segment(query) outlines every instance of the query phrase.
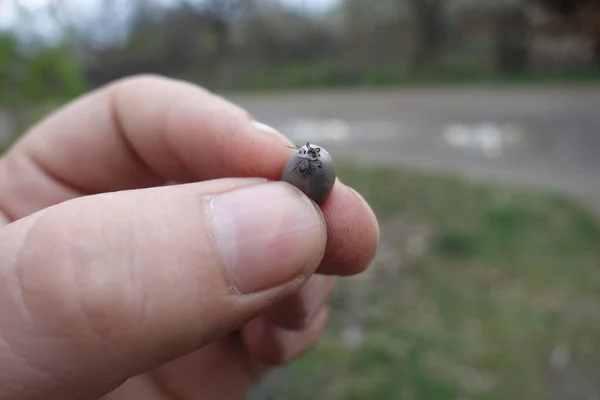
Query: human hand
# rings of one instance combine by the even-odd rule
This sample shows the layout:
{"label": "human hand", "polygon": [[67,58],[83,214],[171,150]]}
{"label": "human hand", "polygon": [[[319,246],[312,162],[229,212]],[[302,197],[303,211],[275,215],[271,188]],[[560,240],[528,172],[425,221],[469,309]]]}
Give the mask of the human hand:
{"label": "human hand", "polygon": [[253,121],[247,112],[192,84],[144,75],[119,81],[72,102],[31,129],[0,161],[0,399],[36,400],[41,399],[240,399],[272,367],[289,362],[314,345],[326,322],[328,299],[336,277],[361,273],[373,259],[379,235],[377,222],[369,207],[358,194],[338,181],[322,212],[293,186],[275,181],[293,152],[286,137]]}

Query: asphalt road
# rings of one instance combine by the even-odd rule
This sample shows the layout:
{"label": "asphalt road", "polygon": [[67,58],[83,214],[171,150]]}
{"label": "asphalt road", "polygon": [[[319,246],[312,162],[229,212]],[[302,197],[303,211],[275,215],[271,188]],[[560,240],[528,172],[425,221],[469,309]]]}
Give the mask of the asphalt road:
{"label": "asphalt road", "polygon": [[578,197],[600,214],[600,85],[583,87],[505,88],[402,90],[397,89],[320,91],[228,96],[232,100],[253,113],[257,119],[278,129],[299,144],[309,141],[324,146],[336,158],[350,158],[358,162],[415,167],[456,172],[471,178],[541,186],[567,192]]}

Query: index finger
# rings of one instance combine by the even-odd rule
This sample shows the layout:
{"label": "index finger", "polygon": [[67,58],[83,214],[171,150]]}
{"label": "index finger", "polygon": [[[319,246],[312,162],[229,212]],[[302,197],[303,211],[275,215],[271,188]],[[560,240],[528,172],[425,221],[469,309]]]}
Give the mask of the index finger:
{"label": "index finger", "polygon": [[[152,76],[142,76],[122,80],[97,90],[65,106],[33,128],[0,161],[0,210],[14,220],[44,208],[82,195],[155,186],[173,182],[187,182],[228,177],[261,177],[276,180],[293,151],[287,148],[291,143],[281,134],[257,124],[246,111],[222,98],[190,83]],[[378,236],[377,224],[370,209],[359,196],[338,182],[330,199],[323,207],[328,226],[328,242],[322,272],[343,274],[361,271],[373,257]]]}

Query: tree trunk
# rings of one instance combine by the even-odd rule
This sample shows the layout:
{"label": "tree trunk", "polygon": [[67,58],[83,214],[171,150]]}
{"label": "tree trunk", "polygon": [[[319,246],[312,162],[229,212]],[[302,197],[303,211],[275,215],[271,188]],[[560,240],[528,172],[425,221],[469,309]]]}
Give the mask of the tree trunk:
{"label": "tree trunk", "polygon": [[409,3],[415,23],[415,37],[414,50],[412,62],[412,68],[418,72],[435,66],[439,56],[444,46],[444,37],[446,29],[445,0],[410,0]]}

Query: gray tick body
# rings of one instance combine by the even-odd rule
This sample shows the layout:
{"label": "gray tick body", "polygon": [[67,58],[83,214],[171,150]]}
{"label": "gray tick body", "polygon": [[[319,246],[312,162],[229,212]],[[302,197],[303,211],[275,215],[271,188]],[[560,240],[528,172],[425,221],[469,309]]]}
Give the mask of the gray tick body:
{"label": "gray tick body", "polygon": [[323,175],[324,173],[323,164],[320,160],[316,159],[311,159],[307,157],[298,156],[298,160],[294,169],[294,171],[298,171],[301,174],[313,174],[315,173],[319,175]]}
{"label": "gray tick body", "polygon": [[326,150],[321,147],[311,144],[307,142],[305,146],[299,146],[293,147],[297,151],[286,165],[281,175],[281,180],[289,183],[297,187],[318,204],[324,203],[331,193],[336,179],[336,174],[332,158]]}

